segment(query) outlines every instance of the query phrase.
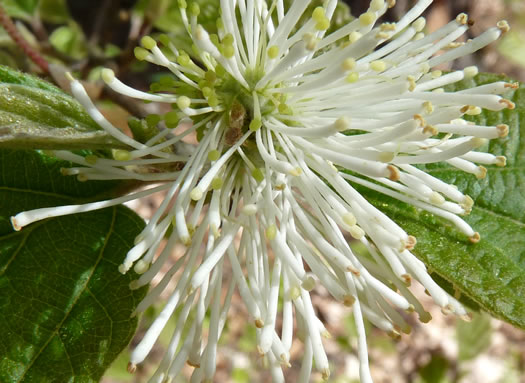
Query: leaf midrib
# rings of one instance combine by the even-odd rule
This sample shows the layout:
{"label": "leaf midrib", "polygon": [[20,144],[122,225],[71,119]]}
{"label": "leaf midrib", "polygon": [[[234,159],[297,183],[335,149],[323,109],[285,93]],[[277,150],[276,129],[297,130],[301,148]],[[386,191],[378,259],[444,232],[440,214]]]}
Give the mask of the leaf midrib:
{"label": "leaf midrib", "polygon": [[[116,216],[116,207],[112,207],[112,216],[111,223],[109,228],[103,245],[101,249],[98,257],[92,268],[89,276],[86,280],[83,286],[80,290],[62,319],[57,325],[55,329],[49,337],[47,341],[42,346],[37,353],[30,362],[25,369],[23,374],[15,383],[19,383],[23,381],[25,376],[30,369],[41,354],[46,348],[54,337],[58,335],[58,332],[71,312],[80,297],[87,288],[95,271],[103,257],[104,252],[106,248],[108,242],[113,232]],[[67,358],[71,363],[70,358],[66,351]]]}

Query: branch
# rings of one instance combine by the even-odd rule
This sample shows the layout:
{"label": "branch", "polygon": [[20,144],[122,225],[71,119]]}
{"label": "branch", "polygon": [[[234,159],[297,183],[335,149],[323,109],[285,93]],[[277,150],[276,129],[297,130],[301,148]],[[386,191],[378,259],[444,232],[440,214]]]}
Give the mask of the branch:
{"label": "branch", "polygon": [[34,63],[46,73],[49,73],[49,63],[41,56],[39,52],[29,45],[28,43],[22,36],[16,27],[13,21],[0,4],[0,24],[6,31],[12,39],[23,51]]}

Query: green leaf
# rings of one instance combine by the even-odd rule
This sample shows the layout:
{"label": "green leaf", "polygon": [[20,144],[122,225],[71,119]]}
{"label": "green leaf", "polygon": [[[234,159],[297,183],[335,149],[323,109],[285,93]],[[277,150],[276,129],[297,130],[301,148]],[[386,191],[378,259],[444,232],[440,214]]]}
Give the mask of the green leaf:
{"label": "green leaf", "polygon": [[54,30],[49,37],[49,42],[59,51],[77,60],[85,58],[87,55],[87,44],[83,33],[80,27],[75,22],[71,22],[66,26],[62,26]]}
{"label": "green leaf", "polygon": [[491,317],[482,313],[474,316],[471,323],[461,322],[463,321],[458,322],[456,328],[456,334],[458,345],[458,358],[462,361],[471,360],[487,349],[491,342],[492,331],[491,322]]}
{"label": "green leaf", "polygon": [[[482,180],[451,167],[441,164],[425,167],[427,172],[449,183],[454,184],[462,191],[472,197],[475,203],[472,213],[464,218],[481,236],[481,241],[473,245],[449,222],[380,194],[360,189],[372,201],[409,233],[416,236],[418,242],[413,252],[424,261],[438,281],[446,281],[443,287],[461,292],[489,313],[518,327],[525,328],[525,122],[525,89],[507,92],[506,97],[516,103],[516,109],[497,112],[484,112],[472,120],[479,124],[495,125],[504,123],[510,126],[509,137],[491,141],[488,150],[494,154],[507,156],[507,167],[488,166],[487,178]],[[473,79],[465,80],[455,86],[458,90],[496,81],[508,80],[498,75],[483,74]]]}
{"label": "green leaf", "polygon": [[15,18],[21,18],[19,19],[29,20],[34,13],[39,3],[39,0],[3,0],[2,5],[5,9],[8,15]]}
{"label": "green leaf", "polygon": [[21,73],[7,67],[0,66],[0,148],[25,149],[92,149],[113,148],[124,147],[121,143],[111,137],[93,121],[78,102],[55,87],[29,75]]}
{"label": "green leaf", "polygon": [[429,362],[419,370],[420,379],[420,383],[443,383],[447,382],[446,375],[449,368],[449,362],[443,355],[439,354],[433,354]]}
{"label": "green leaf", "polygon": [[0,330],[2,334],[0,345],[0,382],[98,382],[105,370],[129,342],[135,331],[137,320],[129,317],[146,290],[130,291],[129,282],[137,277],[132,274],[121,275],[117,268],[143,226],[143,221],[126,207],[115,207],[93,212],[54,218],[34,223],[17,232],[12,231],[9,216],[28,209],[76,203],[96,197],[114,183],[96,182],[79,183],[74,178],[61,176],[60,168],[68,164],[35,152],[0,150]]}
{"label": "green leaf", "polygon": [[70,20],[70,16],[68,11],[67,6],[66,0],[40,0],[39,14],[42,21],[49,23],[57,24],[66,23]]}

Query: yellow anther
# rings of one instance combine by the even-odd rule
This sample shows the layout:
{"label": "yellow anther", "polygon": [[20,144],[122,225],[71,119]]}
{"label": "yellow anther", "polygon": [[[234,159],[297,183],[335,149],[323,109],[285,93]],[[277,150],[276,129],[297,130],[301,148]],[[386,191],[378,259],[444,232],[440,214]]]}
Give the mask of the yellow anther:
{"label": "yellow anther", "polygon": [[423,107],[424,107],[426,113],[429,114],[433,113],[434,109],[434,108],[433,104],[429,101],[427,101],[423,103]]}
{"label": "yellow anther", "polygon": [[479,72],[477,66],[468,66],[470,67],[466,67],[463,71],[465,79],[466,78],[472,78],[478,74]]}
{"label": "yellow anther", "polygon": [[266,238],[271,241],[275,239],[277,232],[277,227],[273,224],[269,226],[268,226],[265,233],[266,234]]}
{"label": "yellow anther", "polygon": [[467,115],[471,115],[473,116],[478,115],[482,113],[482,109],[480,107],[476,106],[469,106],[469,107],[466,113]]}
{"label": "yellow anther", "polygon": [[179,108],[179,109],[183,110],[187,108],[191,105],[191,99],[186,96],[181,96],[177,99],[176,103]]}
{"label": "yellow anther", "polygon": [[433,77],[434,79],[438,78],[442,76],[442,71],[440,70],[435,70],[431,72],[432,79]]}
{"label": "yellow anther", "polygon": [[256,118],[252,120],[249,125],[249,129],[252,131],[256,131],[261,128],[262,124],[262,123],[261,119]]}
{"label": "yellow anther", "polygon": [[355,68],[356,64],[356,60],[352,58],[348,58],[344,60],[342,64],[342,69],[345,71],[353,70]]}
{"label": "yellow anther", "polygon": [[340,132],[348,130],[350,127],[350,120],[344,116],[339,118],[334,122],[335,129]]}
{"label": "yellow anther", "polygon": [[380,60],[375,60],[377,61],[372,61],[370,64],[370,68],[375,71],[378,72],[383,72],[386,68],[386,64],[384,61]]}
{"label": "yellow anther", "polygon": [[416,81],[414,76],[410,75],[408,77],[407,75],[407,80],[409,83],[409,85],[408,90],[412,92],[413,91],[414,91],[417,85]]}
{"label": "yellow anther", "polygon": [[141,41],[141,45],[145,48],[149,50],[153,49],[156,45],[157,45],[155,40],[149,36],[145,35],[147,36],[142,37]]}
{"label": "yellow anther", "polygon": [[349,34],[349,41],[350,43],[354,43],[362,37],[362,34],[356,31],[354,31]]}
{"label": "yellow anther", "polygon": [[303,288],[308,291],[312,291],[315,288],[316,284],[315,279],[310,276],[308,276],[301,284],[302,288]]}
{"label": "yellow anther", "polygon": [[268,48],[267,52],[268,56],[270,59],[274,59],[278,57],[279,53],[279,47],[274,45],[269,48]]}
{"label": "yellow anther", "polygon": [[330,21],[329,19],[325,17],[323,20],[317,22],[315,28],[320,31],[324,31],[328,29],[330,26]]}
{"label": "yellow anther", "polygon": [[456,18],[456,22],[457,22],[462,25],[466,25],[468,22],[468,15],[464,13],[459,13]]}
{"label": "yellow anther", "polygon": [[196,201],[200,200],[203,196],[203,192],[199,187],[195,187],[190,193],[190,198],[195,201]]}
{"label": "yellow anther", "polygon": [[150,53],[149,51],[141,47],[135,47],[134,50],[134,54],[137,59],[137,60],[142,61],[146,60]]}
{"label": "yellow anther", "polygon": [[356,239],[361,239],[365,234],[364,230],[360,227],[357,225],[353,225],[348,230],[351,236]]}
{"label": "yellow anther", "polygon": [[359,21],[362,27],[363,26],[367,26],[373,24],[376,20],[376,16],[374,12],[367,12],[365,13],[364,13],[359,16]]}
{"label": "yellow anther", "polygon": [[381,152],[378,157],[379,161],[385,163],[390,163],[395,157],[395,153],[391,152]]}
{"label": "yellow anther", "polygon": [[372,0],[369,8],[372,11],[377,11],[381,10],[384,6],[385,5],[385,1],[383,0]]}
{"label": "yellow anther", "polygon": [[426,24],[426,19],[423,17],[421,17],[414,21],[414,22],[412,25],[416,32],[420,32],[425,28]]}
{"label": "yellow anther", "polygon": [[358,81],[359,79],[359,73],[357,72],[351,72],[346,76],[345,81],[348,83],[354,83]]}
{"label": "yellow anther", "polygon": [[215,161],[219,159],[220,157],[220,152],[217,150],[211,150],[208,154],[208,160],[211,161]]}
{"label": "yellow anther", "polygon": [[495,160],[496,162],[495,161],[496,166],[501,167],[507,166],[506,165],[506,157],[504,156],[497,156]]}
{"label": "yellow anther", "polygon": [[115,74],[114,71],[108,68],[104,68],[101,72],[101,77],[106,84],[108,84],[112,82],[115,78]]}
{"label": "yellow anther", "polygon": [[383,31],[387,32],[391,32],[395,31],[396,27],[396,24],[394,23],[384,23],[380,25],[380,30]]}
{"label": "yellow anther", "polygon": [[342,215],[342,219],[344,223],[351,227],[356,225],[357,221],[355,216],[350,212],[346,212],[346,213]]}
{"label": "yellow anther", "polygon": [[212,180],[211,184],[211,188],[214,190],[218,190],[222,188],[223,184],[223,179],[219,177],[216,177]]}
{"label": "yellow anther", "polygon": [[319,6],[315,8],[312,14],[312,19],[317,22],[322,21],[326,16],[325,10],[323,7]]}
{"label": "yellow anther", "polygon": [[129,151],[120,149],[115,149],[117,150],[113,150],[113,158],[118,161],[129,161],[131,158],[131,154]]}
{"label": "yellow anther", "polygon": [[445,198],[440,194],[438,192],[434,192],[430,195],[429,199],[432,204],[437,205],[441,205],[445,202]]}

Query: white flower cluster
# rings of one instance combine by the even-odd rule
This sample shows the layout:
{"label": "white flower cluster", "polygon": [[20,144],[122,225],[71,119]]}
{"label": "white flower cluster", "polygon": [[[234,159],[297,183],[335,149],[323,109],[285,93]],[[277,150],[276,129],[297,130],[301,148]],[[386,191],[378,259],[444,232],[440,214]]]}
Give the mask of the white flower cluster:
{"label": "white flower cluster", "polygon": [[[487,171],[481,164],[505,165],[505,158],[475,151],[488,140],[507,136],[508,126],[477,126],[462,118],[488,109],[497,111],[514,105],[499,95],[514,84],[497,82],[457,92],[446,92],[443,87],[478,74],[475,66],[444,74],[435,67],[483,48],[509,29],[505,22],[466,42],[457,42],[470,26],[465,13],[430,35],[424,35],[425,19],[420,16],[432,1],[420,0],[398,23],[375,23],[395,1],[372,0],[367,12],[328,35],[337,0],[329,0],[306,16],[311,0],[294,0],[287,8],[282,0],[221,0],[216,35],[199,25],[199,6],[179,0],[181,16],[194,48],[190,54],[178,49],[165,35],[160,38],[161,45],[148,36],[136,51],[137,57],[168,69],[176,79],[158,92],[146,93],[126,86],[107,69],[102,78],[115,91],[136,99],[173,104],[173,110],[163,117],[168,124],[193,122],[183,133],[163,127],[142,143],[129,137],[110,124],[95,107],[80,83],[71,77],[71,92],[105,131],[131,148],[127,151],[115,150],[113,159],[80,156],[66,151],[55,151],[57,157],[81,165],[64,171],[83,180],[131,179],[162,183],[158,186],[108,201],[27,211],[11,219],[16,230],[43,218],[98,209],[164,191],[164,200],[127,255],[119,270],[124,273],[133,267],[141,277],[132,283],[132,289],[150,284],[180,242],[188,248],[137,307],[138,314],[154,303],[177,273],[177,283],[163,309],[131,355],[130,372],[144,360],[175,310],[180,311],[170,345],[151,382],[171,382],[186,362],[195,367],[191,382],[212,382],[216,366],[217,344],[227,318],[232,295],[237,289],[257,329],[257,350],[265,356],[275,382],[284,381],[283,368],[287,368],[294,333],[304,342],[304,356],[298,382],[308,382],[313,365],[328,379],[330,372],[322,338],[328,334],[312,303],[310,292],[321,284],[335,299],[352,308],[357,324],[361,382],[371,382],[363,318],[394,336],[411,331],[400,311],[417,312],[422,323],[432,319],[408,288],[413,278],[423,285],[443,311],[469,318],[463,306],[431,280],[424,264],[410,252],[417,241],[354,189],[361,185],[448,220],[475,243],[480,237],[460,216],[469,213],[474,201],[454,187],[424,172],[414,165],[443,162],[482,179]],[[195,132],[199,141],[190,154],[175,153],[172,146]],[[369,251],[366,255],[355,253],[348,242],[357,241]],[[202,335],[205,316],[210,315],[207,337]]]}

